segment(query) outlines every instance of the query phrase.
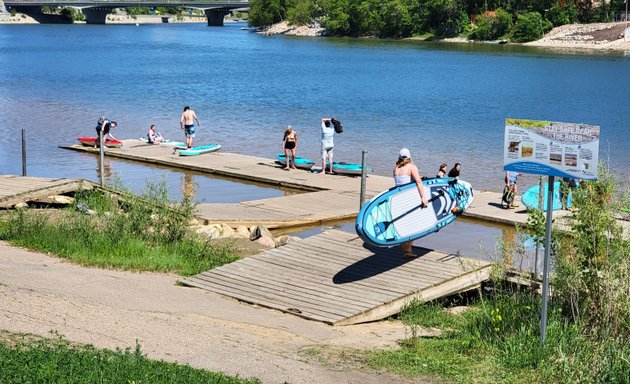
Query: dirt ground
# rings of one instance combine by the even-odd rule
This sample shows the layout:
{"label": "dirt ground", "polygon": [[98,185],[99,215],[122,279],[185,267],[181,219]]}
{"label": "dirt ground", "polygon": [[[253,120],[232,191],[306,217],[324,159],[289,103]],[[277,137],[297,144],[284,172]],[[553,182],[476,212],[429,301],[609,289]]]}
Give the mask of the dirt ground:
{"label": "dirt ground", "polygon": [[72,341],[109,349],[134,347],[138,341],[147,357],[188,364],[197,367],[243,377],[257,377],[265,383],[430,383],[427,378],[407,378],[366,368],[360,359],[344,360],[336,358],[341,351],[380,348],[397,348],[397,341],[406,336],[404,327],[399,321],[386,321],[355,326],[333,327],[264,308],[248,305],[199,289],[180,286],[176,275],[119,271],[80,267],[57,258],[16,248],[0,241],[0,330],[16,333],[28,333],[51,337],[51,333],[57,333]]}

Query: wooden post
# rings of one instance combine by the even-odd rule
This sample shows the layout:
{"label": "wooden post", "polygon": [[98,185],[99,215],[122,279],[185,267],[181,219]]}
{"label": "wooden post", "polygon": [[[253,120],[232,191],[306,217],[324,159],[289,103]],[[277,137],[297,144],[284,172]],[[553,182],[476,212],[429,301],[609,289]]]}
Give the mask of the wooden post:
{"label": "wooden post", "polygon": [[367,174],[367,168],[366,161],[367,151],[363,149],[362,154],[362,160],[361,177],[360,198],[360,203],[359,207],[361,208],[363,206],[365,199],[366,180]]}
{"label": "wooden post", "polygon": [[22,176],[26,176],[27,174],[26,161],[26,144],[25,133],[25,129],[21,129],[22,147]]}

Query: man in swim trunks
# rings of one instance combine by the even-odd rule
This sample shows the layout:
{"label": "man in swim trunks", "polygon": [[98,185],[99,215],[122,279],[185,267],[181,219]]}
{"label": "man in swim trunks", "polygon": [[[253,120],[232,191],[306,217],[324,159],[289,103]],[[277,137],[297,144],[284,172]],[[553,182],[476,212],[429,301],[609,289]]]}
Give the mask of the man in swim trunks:
{"label": "man in swim trunks", "polygon": [[194,124],[195,122],[199,125],[201,125],[194,111],[188,106],[185,106],[180,121],[180,129],[184,129],[186,140],[186,146],[190,148],[192,147],[194,136],[195,138],[195,128]]}

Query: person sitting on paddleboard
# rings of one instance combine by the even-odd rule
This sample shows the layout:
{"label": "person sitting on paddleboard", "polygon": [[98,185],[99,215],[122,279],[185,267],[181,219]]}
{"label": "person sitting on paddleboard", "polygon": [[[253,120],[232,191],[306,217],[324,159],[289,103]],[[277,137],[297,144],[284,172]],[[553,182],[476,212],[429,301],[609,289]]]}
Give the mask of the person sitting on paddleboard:
{"label": "person sitting on paddleboard", "polygon": [[[416,182],[423,206],[428,206],[428,201],[426,197],[420,175],[417,167],[412,162],[410,151],[406,148],[401,148],[398,159],[393,170],[393,174],[396,186],[397,186],[409,183],[413,181]],[[413,257],[417,256],[413,253],[412,246],[412,241],[402,243],[403,257]]]}
{"label": "person sitting on paddleboard", "polygon": [[115,121],[111,121],[105,117],[101,117],[98,122],[98,123],[96,127],[97,137],[101,136],[100,135],[101,129],[103,132],[103,140],[107,140],[109,135],[110,140],[116,140],[116,138],[110,133],[110,129],[115,128],[117,127],[117,123]]}
{"label": "person sitting on paddleboard", "polygon": [[157,129],[157,126],[154,124],[152,124],[149,129],[147,133],[147,137],[148,143],[153,144],[159,144],[162,142],[166,141],[166,140]]}

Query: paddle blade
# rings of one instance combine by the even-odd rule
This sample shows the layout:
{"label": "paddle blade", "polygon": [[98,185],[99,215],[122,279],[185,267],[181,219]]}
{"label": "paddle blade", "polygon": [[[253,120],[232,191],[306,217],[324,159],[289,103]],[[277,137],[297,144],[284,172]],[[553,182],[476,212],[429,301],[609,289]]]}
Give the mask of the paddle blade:
{"label": "paddle blade", "polygon": [[374,233],[376,237],[380,236],[381,235],[387,231],[387,228],[390,223],[388,222],[379,222],[374,224]]}

